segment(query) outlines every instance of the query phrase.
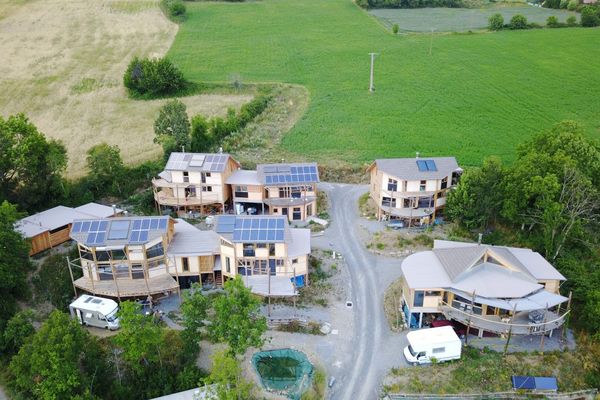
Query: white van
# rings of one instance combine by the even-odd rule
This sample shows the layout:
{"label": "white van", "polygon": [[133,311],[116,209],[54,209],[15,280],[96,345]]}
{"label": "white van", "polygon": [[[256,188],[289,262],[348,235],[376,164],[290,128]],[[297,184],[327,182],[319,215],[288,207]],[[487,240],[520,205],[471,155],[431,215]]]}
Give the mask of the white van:
{"label": "white van", "polygon": [[118,304],[114,301],[109,299],[87,295],[82,295],[69,305],[71,316],[77,319],[79,323],[83,325],[115,330],[119,328],[119,321],[117,314],[119,309]]}
{"label": "white van", "polygon": [[433,359],[440,362],[457,359],[460,359],[461,355],[462,342],[451,326],[442,326],[444,327],[431,328],[412,331],[407,334],[409,345],[404,350],[404,354],[407,361],[413,365],[431,363]]}

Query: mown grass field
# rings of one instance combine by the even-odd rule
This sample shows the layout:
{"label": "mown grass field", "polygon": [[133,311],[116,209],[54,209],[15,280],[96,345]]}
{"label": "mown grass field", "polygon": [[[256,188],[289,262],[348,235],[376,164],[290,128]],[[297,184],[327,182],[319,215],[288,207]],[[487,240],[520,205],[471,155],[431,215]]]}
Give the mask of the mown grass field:
{"label": "mown grass field", "polygon": [[379,19],[390,30],[395,23],[399,26],[400,32],[430,32],[432,28],[436,32],[465,32],[471,30],[487,29],[489,16],[500,12],[507,24],[515,14],[521,14],[527,17],[528,21],[545,26],[548,16],[556,16],[560,22],[564,23],[569,16],[575,16],[579,21],[579,14],[575,12],[530,6],[525,3],[492,3],[485,7],[479,8],[432,8],[410,9],[378,9],[370,10],[369,13]]}
{"label": "mown grass field", "polygon": [[[584,123],[591,136],[600,137],[600,74],[600,29],[569,28],[462,35],[434,35],[432,56],[429,56],[430,35],[392,36],[376,20],[347,0],[264,0],[244,3],[188,3],[188,20],[182,24],[168,55],[181,67],[188,78],[198,81],[227,81],[237,73],[245,82],[288,82],[306,85],[311,95],[309,109],[282,141],[284,149],[318,161],[341,160],[356,164],[366,162],[375,157],[412,156],[416,150],[425,155],[456,155],[464,165],[478,165],[486,155],[497,154],[507,161],[512,159],[515,145],[534,133],[564,119],[575,119]],[[368,93],[369,55],[371,51],[379,53],[375,69],[376,93]]]}

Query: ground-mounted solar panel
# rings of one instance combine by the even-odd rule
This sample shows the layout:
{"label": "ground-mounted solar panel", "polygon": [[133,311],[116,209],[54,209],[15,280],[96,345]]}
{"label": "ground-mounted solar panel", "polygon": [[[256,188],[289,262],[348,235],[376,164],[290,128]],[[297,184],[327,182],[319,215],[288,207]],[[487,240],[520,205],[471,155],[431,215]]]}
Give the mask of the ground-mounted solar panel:
{"label": "ground-mounted solar panel", "polygon": [[437,171],[437,167],[435,161],[433,160],[425,160],[428,171]]}

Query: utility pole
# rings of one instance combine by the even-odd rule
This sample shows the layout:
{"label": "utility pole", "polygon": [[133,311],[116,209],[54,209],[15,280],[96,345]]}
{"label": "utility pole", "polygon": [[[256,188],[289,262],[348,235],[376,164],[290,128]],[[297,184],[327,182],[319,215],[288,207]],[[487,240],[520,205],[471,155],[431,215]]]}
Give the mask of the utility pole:
{"label": "utility pole", "polygon": [[370,77],[369,92],[374,92],[374,60],[377,53],[369,53],[369,54],[371,58],[370,73]]}

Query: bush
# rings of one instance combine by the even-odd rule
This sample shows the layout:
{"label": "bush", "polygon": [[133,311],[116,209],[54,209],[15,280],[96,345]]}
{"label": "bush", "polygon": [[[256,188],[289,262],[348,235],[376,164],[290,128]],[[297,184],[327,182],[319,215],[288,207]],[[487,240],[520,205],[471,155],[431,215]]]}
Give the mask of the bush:
{"label": "bush", "polygon": [[398,34],[399,29],[399,25],[398,24],[394,24],[392,28],[393,35],[394,34]]}
{"label": "bush", "polygon": [[551,28],[559,27],[558,26],[558,18],[555,16],[551,16],[547,18],[546,25]]}
{"label": "bush", "polygon": [[369,8],[369,4],[368,0],[356,0],[356,4],[360,7],[364,9],[368,9]]}
{"label": "bush", "polygon": [[178,22],[182,20],[185,15],[186,11],[186,7],[182,0],[161,0],[161,8],[168,18],[173,21]]}
{"label": "bush", "polygon": [[579,1],[577,0],[570,0],[567,6],[567,9],[571,11],[575,11],[577,8],[579,4]]}
{"label": "bush", "polygon": [[567,18],[566,22],[567,26],[572,27],[577,26],[577,20],[575,16],[571,16]]}
{"label": "bush", "polygon": [[600,20],[598,14],[598,9],[592,6],[584,6],[581,10],[581,26],[586,27],[594,27],[600,25]]}
{"label": "bush", "polygon": [[173,94],[185,88],[186,82],[181,71],[167,58],[151,59],[140,59],[136,57],[130,63],[124,75],[124,84],[129,90],[130,94],[148,97],[155,97]]}
{"label": "bush", "polygon": [[503,16],[499,13],[497,13],[489,17],[488,22],[488,26],[490,30],[496,30],[494,31],[500,30],[503,28],[504,24],[504,20]]}
{"label": "bush", "polygon": [[570,0],[561,0],[560,3],[560,9],[566,9],[568,6],[568,4]]}
{"label": "bush", "polygon": [[528,24],[527,19],[524,15],[520,14],[516,14],[511,18],[510,25],[511,29],[526,29],[528,28]]}

